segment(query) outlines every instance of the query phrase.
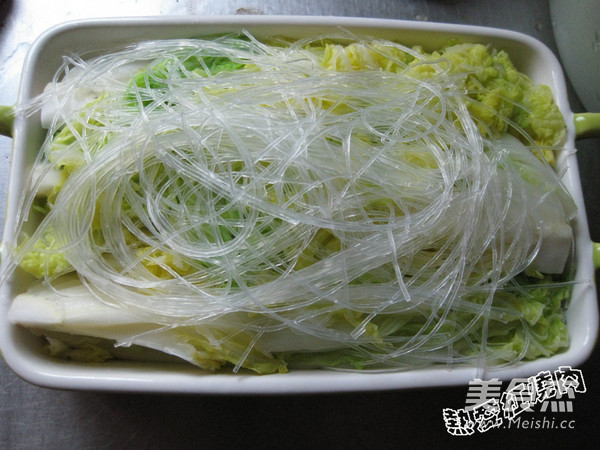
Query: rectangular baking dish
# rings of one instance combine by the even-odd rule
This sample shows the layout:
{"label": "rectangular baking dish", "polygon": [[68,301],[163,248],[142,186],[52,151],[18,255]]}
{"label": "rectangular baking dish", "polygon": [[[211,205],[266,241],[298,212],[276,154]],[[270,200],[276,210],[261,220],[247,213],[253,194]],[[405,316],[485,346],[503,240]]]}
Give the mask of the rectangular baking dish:
{"label": "rectangular baking dish", "polygon": [[[0,344],[5,361],[20,376],[31,383],[51,388],[113,391],[212,394],[260,394],[364,391],[457,385],[466,384],[475,377],[508,379],[527,376],[566,365],[575,367],[589,356],[595,344],[598,327],[597,293],[594,283],[593,244],[590,239],[574,152],[563,152],[558,162],[559,169],[565,169],[564,182],[579,208],[575,223],[577,281],[567,316],[571,345],[568,351],[549,358],[519,364],[500,370],[482,373],[475,367],[452,368],[442,367],[416,371],[366,374],[338,371],[295,371],[285,374],[264,375],[209,373],[190,366],[127,362],[92,364],[58,361],[38,352],[41,342],[27,330],[11,325],[6,318],[11,299],[25,288],[24,281],[15,276],[0,288]],[[378,19],[276,16],[174,17],[99,19],[71,22],[52,28],[37,39],[30,49],[23,70],[18,102],[24,102],[40,93],[59,67],[63,55],[83,51],[91,56],[121,44],[150,39],[183,38],[246,30],[259,38],[280,35],[296,38],[317,34],[341,27],[357,34],[397,40],[406,45],[421,45],[427,50],[438,48],[450,39],[491,45],[506,50],[519,70],[529,75],[534,82],[550,86],[568,125],[567,147],[574,148],[576,133],[573,114],[570,110],[561,66],[551,51],[536,39],[515,32],[481,27]],[[17,206],[24,181],[44,137],[39,116],[15,118],[13,129],[13,153],[3,242],[13,242]]]}

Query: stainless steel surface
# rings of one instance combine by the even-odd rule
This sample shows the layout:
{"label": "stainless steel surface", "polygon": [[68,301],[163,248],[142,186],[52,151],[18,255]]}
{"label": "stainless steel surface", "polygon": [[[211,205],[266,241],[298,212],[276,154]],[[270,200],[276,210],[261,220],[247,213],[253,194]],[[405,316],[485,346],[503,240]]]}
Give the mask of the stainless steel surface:
{"label": "stainless steel surface", "polygon": [[[442,408],[463,408],[468,388],[456,388],[345,395],[270,397],[193,397],[134,395],[56,391],[36,387],[20,380],[0,358],[0,448],[225,448],[246,446],[329,447],[344,444],[353,448],[388,447],[419,443],[441,444],[461,442],[446,432],[442,418]],[[105,0],[92,2],[83,0],[0,0],[0,104],[11,104],[15,102],[24,57],[33,40],[44,30],[65,20],[112,16],[146,16],[178,14],[212,15],[219,14],[286,14],[379,17],[481,25],[517,30],[541,40],[557,53],[547,1],[447,0],[249,0]],[[600,354],[597,350],[582,368],[589,391],[575,399],[572,415],[567,417],[576,421],[574,430],[496,430],[479,435],[521,445],[564,442],[569,444],[584,443],[595,430],[600,396]],[[580,141],[578,156],[592,239],[600,242],[600,209],[595,199],[600,189],[600,142],[596,140]],[[11,139],[0,137],[0,224],[4,221],[7,176],[10,162]],[[570,87],[571,108],[576,112],[583,111],[583,106]]]}
{"label": "stainless steel surface", "polygon": [[[555,41],[566,72],[572,81],[576,92],[587,109],[600,110],[600,78],[598,74],[600,70],[600,0],[579,0],[575,8],[570,0],[550,0],[549,2]],[[572,31],[577,28],[577,32]]]}

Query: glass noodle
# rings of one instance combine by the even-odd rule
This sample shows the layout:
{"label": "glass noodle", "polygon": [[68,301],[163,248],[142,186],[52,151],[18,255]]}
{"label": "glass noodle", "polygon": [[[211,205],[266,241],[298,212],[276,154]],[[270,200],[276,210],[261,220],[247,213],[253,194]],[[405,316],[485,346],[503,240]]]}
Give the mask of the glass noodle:
{"label": "glass noodle", "polygon": [[[395,69],[332,70],[322,64],[325,42],[344,42],[353,36],[344,33],[290,42],[275,39],[264,44],[247,33],[241,36],[143,42],[88,60],[71,55],[44,93],[20,111],[26,115],[42,110],[50,129],[22,207],[22,224],[34,213],[40,197],[48,198],[40,225],[10,253],[14,269],[32,250],[46,257],[41,284],[60,293],[65,280],[84,286],[95,301],[156,325],[149,330],[122,330],[114,336],[120,345],[134,344],[153,334],[181,332],[188,344],[198,336],[215,350],[236,342],[235,356],[214,356],[239,368],[248,366],[253,353],[287,362],[291,365],[397,369],[441,363],[501,364],[519,361],[539,335],[507,297],[526,296],[533,287],[517,280],[532,267],[542,246],[548,204],[567,222],[574,210],[551,165],[529,149],[537,146],[525,130],[505,117],[510,133],[501,136],[472,114],[463,73],[454,73],[445,58],[426,58],[422,51],[390,42],[361,40],[374,59],[383,54]],[[524,344],[520,349],[487,345],[490,323],[519,322]],[[307,354],[331,355],[341,350],[337,365],[318,358],[302,363]],[[57,172],[59,180],[47,195],[39,192]],[[546,289],[563,288],[568,282],[544,279]],[[59,271],[49,269],[53,256],[67,261]],[[225,61],[233,66],[217,71],[210,65]],[[38,242],[50,242],[42,251]]]}

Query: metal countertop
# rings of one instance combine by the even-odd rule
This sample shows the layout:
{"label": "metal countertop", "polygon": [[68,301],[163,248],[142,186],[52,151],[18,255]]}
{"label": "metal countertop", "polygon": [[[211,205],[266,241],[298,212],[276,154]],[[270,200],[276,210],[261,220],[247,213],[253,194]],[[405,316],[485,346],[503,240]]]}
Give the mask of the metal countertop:
{"label": "metal countertop", "polygon": [[[573,429],[495,430],[465,439],[450,436],[443,425],[442,408],[464,408],[467,387],[350,394],[258,397],[176,396],[57,391],[36,387],[18,378],[0,358],[0,448],[208,448],[267,447],[300,448],[309,447],[394,448],[405,445],[414,446],[500,442],[504,445],[585,444],[595,434],[600,393],[600,353],[597,349],[588,362],[581,367],[589,391],[573,401],[573,412],[546,416],[575,420]],[[148,0],[144,1],[118,0],[87,1],[83,0],[0,0],[0,105],[15,103],[23,60],[30,45],[38,35],[55,24],[74,19],[117,16],[269,14],[356,16],[481,25],[516,30],[538,38],[557,54],[548,1],[499,0],[262,0]],[[600,191],[600,139],[590,139],[578,142],[578,157],[592,240],[600,242],[600,207],[595,198]],[[0,136],[0,223],[4,223],[7,177],[10,162],[11,140]],[[570,85],[571,109],[577,113],[585,110]]]}

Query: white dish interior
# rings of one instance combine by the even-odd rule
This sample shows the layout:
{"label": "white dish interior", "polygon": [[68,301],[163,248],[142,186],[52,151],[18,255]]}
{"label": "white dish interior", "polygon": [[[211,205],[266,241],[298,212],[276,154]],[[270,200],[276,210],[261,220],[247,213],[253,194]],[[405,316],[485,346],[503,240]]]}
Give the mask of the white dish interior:
{"label": "white dish interior", "polygon": [[[575,367],[586,359],[594,348],[598,327],[598,315],[591,243],[588,230],[575,155],[565,153],[558,161],[559,169],[567,169],[563,180],[580,209],[574,225],[577,240],[576,257],[577,281],[567,316],[571,342],[570,350],[550,358],[523,363],[493,372],[481,373],[475,368],[434,368],[425,370],[369,374],[334,371],[293,371],[289,373],[262,376],[247,374],[206,373],[186,365],[156,365],[145,363],[109,362],[101,365],[70,363],[49,358],[38,352],[40,341],[27,330],[9,324],[6,318],[11,299],[26,287],[27,281],[16,276],[3,286],[0,295],[0,343],[4,358],[14,371],[30,382],[47,387],[75,389],[185,393],[293,393],[374,390],[464,384],[476,377],[496,377],[504,379],[534,375],[540,371],[567,365]],[[355,33],[396,40],[408,45],[418,44],[430,50],[439,47],[451,38],[492,45],[506,50],[519,70],[529,75],[534,81],[551,87],[568,124],[567,147],[574,148],[574,131],[561,67],[551,51],[538,41],[522,34],[489,28],[387,20],[314,17],[231,16],[206,18],[176,17],[92,20],[68,23],[49,30],[34,43],[25,62],[19,98],[20,103],[40,93],[56,71],[64,54],[81,51],[98,53],[117,45],[149,39],[195,37],[245,29],[257,37],[283,35],[294,38],[329,32],[336,27],[342,27]],[[39,115],[15,120],[13,154],[4,241],[14,240],[14,225],[19,197],[28,171],[46,132],[40,126]]]}

